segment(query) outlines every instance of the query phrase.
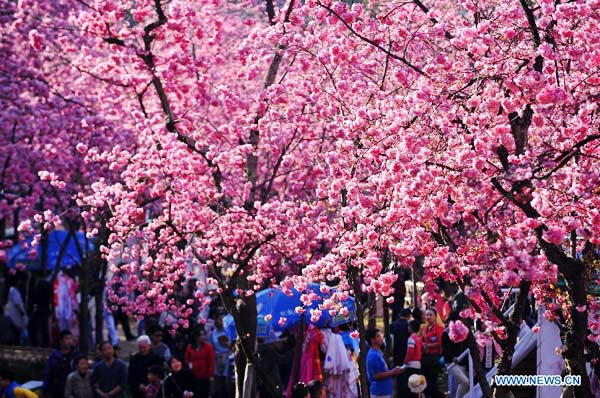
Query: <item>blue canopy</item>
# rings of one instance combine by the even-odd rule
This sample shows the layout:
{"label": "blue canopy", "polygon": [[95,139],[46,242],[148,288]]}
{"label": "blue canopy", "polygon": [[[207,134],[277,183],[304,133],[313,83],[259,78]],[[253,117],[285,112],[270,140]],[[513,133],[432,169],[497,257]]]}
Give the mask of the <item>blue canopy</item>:
{"label": "blue canopy", "polygon": [[[270,337],[276,332],[280,332],[300,322],[302,316],[296,313],[295,308],[303,306],[300,298],[302,293],[293,288],[291,297],[287,295],[280,290],[275,288],[270,288],[258,292],[256,295],[257,305],[257,336],[262,337]],[[317,294],[321,300],[313,302],[310,307],[305,308],[304,316],[307,324],[311,323],[318,327],[334,327],[352,321],[356,319],[356,310],[354,298],[348,298],[343,304],[348,310],[348,314],[344,316],[339,313],[332,317],[327,310],[323,310],[320,319],[316,322],[311,322],[311,318],[310,309],[318,309],[323,299],[329,298],[331,293],[322,293],[320,290],[320,285],[316,283],[310,283],[307,289]],[[286,322],[282,325],[278,325],[281,318],[286,318]],[[264,319],[266,315],[271,315],[271,319],[268,321]],[[332,293],[336,290],[329,289]]]}
{"label": "blue canopy", "polygon": [[[62,247],[66,244],[66,248],[61,261],[61,268],[70,268],[82,262],[82,259],[77,248],[76,239],[79,243],[83,256],[85,256],[86,241],[84,233],[75,232],[75,239],[71,238],[67,240],[69,232],[61,230],[55,230],[48,233],[48,245],[46,267],[47,270],[55,270]],[[8,264],[9,268],[13,268],[20,263],[25,264],[28,270],[42,270],[41,257],[41,243],[35,249],[37,253],[33,258],[29,255],[32,248],[32,236],[26,240],[19,243],[10,249],[8,254],[9,260]],[[93,250],[93,244],[88,239],[88,251]]]}

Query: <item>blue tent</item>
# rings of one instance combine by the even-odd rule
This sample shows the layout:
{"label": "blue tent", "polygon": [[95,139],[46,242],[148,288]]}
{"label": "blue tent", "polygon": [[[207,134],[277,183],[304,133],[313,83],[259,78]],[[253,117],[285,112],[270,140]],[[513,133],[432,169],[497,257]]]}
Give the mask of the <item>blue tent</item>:
{"label": "blue tent", "polygon": [[[61,268],[70,268],[81,263],[82,259],[77,248],[76,241],[71,237],[67,240],[69,236],[68,231],[56,230],[48,233],[48,247],[47,254],[46,269],[50,271],[55,269],[58,261],[61,250],[66,243],[66,247],[61,262]],[[33,259],[30,255],[33,237],[31,237],[24,241],[20,242],[9,250],[8,256],[9,260],[8,264],[9,268],[13,268],[20,263],[25,264],[28,270],[42,270],[41,257],[41,243],[35,249],[37,253]],[[84,233],[76,232],[74,235],[82,251],[83,256],[85,256],[86,241]],[[88,251],[93,251],[93,244],[88,239]]]}
{"label": "blue tent", "polygon": [[[276,332],[280,332],[300,322],[302,316],[295,312],[295,307],[302,307],[302,303],[300,299],[301,293],[294,289],[291,296],[288,296],[280,290],[275,288],[270,288],[261,291],[256,294],[257,306],[257,336],[262,337],[270,337]],[[318,321],[313,323],[310,319],[311,318],[310,309],[318,309],[323,299],[330,297],[330,294],[325,294],[320,291],[320,285],[315,283],[310,283],[307,289],[317,294],[322,299],[318,302],[314,301],[310,307],[305,308],[304,316],[307,324],[311,323],[318,327],[333,327],[356,320],[356,310],[354,298],[348,298],[343,304],[350,310],[346,316],[339,314],[331,316],[328,311],[323,310],[322,315]],[[286,318],[286,322],[282,325],[278,325],[281,318]],[[272,316],[269,321],[265,320],[266,315]],[[336,290],[330,289],[332,293]]]}

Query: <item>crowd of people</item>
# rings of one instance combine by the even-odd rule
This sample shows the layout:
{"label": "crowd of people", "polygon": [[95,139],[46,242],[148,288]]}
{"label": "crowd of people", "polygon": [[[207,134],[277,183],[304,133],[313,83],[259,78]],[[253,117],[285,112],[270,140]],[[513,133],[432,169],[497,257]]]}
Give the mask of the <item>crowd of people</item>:
{"label": "crowd of people", "polygon": [[[400,310],[397,318],[391,325],[390,330],[393,343],[392,358],[386,360],[384,353],[385,347],[384,338],[378,329],[368,329],[365,336],[369,346],[366,365],[371,397],[381,398],[404,397],[429,398],[462,398],[469,391],[468,358],[465,353],[468,347],[466,341],[454,342],[449,338],[449,322],[460,319],[459,314],[462,307],[460,297],[456,300],[448,301],[440,296],[427,304],[425,311],[418,307],[412,309],[406,308]],[[495,362],[501,354],[500,347],[485,329],[482,323],[474,324],[464,321],[477,332],[480,359],[486,373],[493,368]],[[440,385],[448,386],[446,391],[440,391]],[[446,381],[440,379],[447,376]]]}
{"label": "crowd of people", "polygon": [[[129,317],[121,310],[106,304],[103,311],[106,341],[94,345],[95,358],[92,364],[75,349],[78,297],[75,279],[61,270],[53,283],[38,277],[28,289],[17,279],[6,292],[6,314],[0,321],[8,324],[13,340],[0,342],[4,344],[25,344],[45,347],[51,344],[59,347],[51,353],[47,361],[42,390],[43,396],[52,398],[117,397],[149,398],[196,397],[230,398],[234,392],[235,374],[233,365],[236,335],[232,321],[215,291],[209,292],[210,304],[204,307],[197,304],[193,317],[206,320],[205,324],[172,334],[168,313],[140,319],[135,327],[131,327]],[[387,337],[375,329],[369,329],[365,335],[368,346],[366,366],[370,395],[375,398],[407,397],[438,398],[447,393],[449,398],[462,398],[469,389],[464,343],[453,343],[448,336],[447,322],[457,319],[465,303],[464,294],[460,291],[448,297],[439,290],[436,294],[419,296],[415,308],[394,308],[395,315]],[[318,328],[310,324],[305,327],[295,325],[276,338],[258,338],[257,387],[260,398],[289,397],[356,398],[360,396],[358,363],[359,343],[351,332],[356,326],[348,325],[332,328]],[[116,328],[117,322],[122,325],[124,337],[128,340],[136,340],[137,351],[128,358],[117,358],[120,350]],[[481,359],[488,371],[501,352],[491,338],[481,344]],[[0,397],[7,396],[6,391],[19,388],[9,370],[3,371],[0,381]],[[178,293],[182,302],[195,296],[196,280],[189,280]],[[440,391],[440,385],[446,386],[445,375],[449,392]],[[391,339],[392,347],[384,347],[386,338]],[[62,328],[60,333],[51,332],[58,327]],[[11,380],[4,387],[1,380]]]}
{"label": "crowd of people", "polygon": [[[60,333],[58,348],[50,353],[46,363],[42,388],[42,396],[46,398],[92,398],[123,397],[130,396],[134,398],[178,398],[201,397],[228,398],[233,397],[233,390],[228,382],[219,378],[227,379],[229,373],[228,369],[216,370],[216,352],[228,351],[227,360],[230,360],[231,346],[229,339],[222,336],[218,336],[223,315],[218,315],[211,338],[215,345],[209,342],[204,329],[198,329],[193,334],[193,341],[186,345],[184,352],[171,351],[171,347],[163,342],[163,329],[156,325],[150,327],[147,334],[137,336],[137,352],[129,357],[127,361],[117,357],[113,344],[109,340],[98,344],[92,366],[87,356],[80,353],[75,347],[72,333],[66,329]],[[0,397],[13,397],[20,387],[15,381],[10,370],[4,369],[0,375]],[[7,381],[6,385],[2,384],[3,379]]]}

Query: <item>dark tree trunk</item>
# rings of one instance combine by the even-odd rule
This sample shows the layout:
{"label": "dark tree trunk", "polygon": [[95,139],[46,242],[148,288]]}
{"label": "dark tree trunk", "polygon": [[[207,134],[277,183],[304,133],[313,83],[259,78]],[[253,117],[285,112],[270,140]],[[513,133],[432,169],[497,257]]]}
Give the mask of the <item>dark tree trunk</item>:
{"label": "dark tree trunk", "polygon": [[423,267],[424,261],[425,256],[416,256],[411,272],[413,287],[412,308],[419,308],[418,292],[417,285],[418,273],[418,269]]}
{"label": "dark tree trunk", "polygon": [[[234,318],[236,330],[238,335],[237,348],[238,351],[235,357],[236,369],[236,398],[248,398],[256,396],[255,376],[256,372],[256,337],[257,319],[256,296],[252,295],[247,297],[242,296],[234,297],[231,289],[224,289],[221,297],[227,310]],[[245,273],[241,273],[238,278],[236,287],[246,292],[248,285]],[[250,380],[246,379],[250,376]]]}
{"label": "dark tree trunk", "polygon": [[388,358],[392,355],[392,344],[390,326],[391,322],[390,321],[389,306],[386,300],[384,298],[383,303],[383,315],[384,331],[386,347],[385,353],[385,357]]}
{"label": "dark tree trunk", "polygon": [[80,351],[85,354],[87,354],[89,350],[89,322],[90,318],[88,308],[90,285],[90,278],[89,265],[87,259],[83,261],[80,282],[80,296],[81,298],[79,308],[79,327]]}
{"label": "dark tree trunk", "polygon": [[104,307],[103,296],[103,292],[105,285],[105,280],[103,279],[100,281],[98,281],[97,288],[95,292],[95,305],[96,309],[95,314],[95,339],[96,345],[100,344],[104,340],[103,331],[103,313]]}
{"label": "dark tree trunk", "polygon": [[48,272],[48,233],[42,226],[41,231],[40,249],[41,249],[40,253],[41,271],[43,276],[46,276]]}
{"label": "dark tree trunk", "polygon": [[577,310],[577,307],[586,308],[587,302],[587,292],[588,288],[585,275],[587,270],[574,270],[568,276],[567,280],[571,305],[570,314],[571,318],[567,324],[568,330],[565,336],[566,348],[564,355],[567,370],[570,375],[579,375],[581,378],[581,385],[571,389],[573,398],[586,398],[591,396],[590,383],[586,369],[586,362],[584,356],[584,346],[588,328],[588,314],[587,309],[581,312]]}
{"label": "dark tree trunk", "polygon": [[[502,350],[497,375],[509,375],[512,371],[512,358],[514,354],[517,339],[520,329],[524,307],[532,283],[527,281],[521,281],[519,289],[520,289],[513,309],[505,325],[506,339],[499,341]],[[507,398],[511,396],[512,387],[500,386],[495,386],[494,398]]]}
{"label": "dark tree trunk", "polygon": [[376,328],[377,305],[377,299],[374,292],[370,292],[368,296],[368,305],[369,315],[367,324],[367,328],[370,329]]}
{"label": "dark tree trunk", "polygon": [[[94,252],[92,256],[94,281],[95,284],[94,289],[95,305],[96,309],[95,314],[95,339],[96,345],[100,343],[104,340],[103,332],[104,292],[106,281],[106,276],[108,269],[108,263],[102,256],[100,250],[101,246],[108,246],[108,240],[110,233],[109,229],[105,227],[106,221],[102,222],[103,226],[99,229],[99,233],[96,240],[94,248]],[[106,217],[102,217],[101,220],[106,220]]]}
{"label": "dark tree trunk", "polygon": [[[386,345],[386,349],[384,354],[386,358],[392,357],[392,343],[390,331],[390,315],[389,313],[390,307],[385,297],[382,297],[383,320],[385,341]],[[383,251],[382,261],[383,269],[386,270],[390,270],[391,256],[388,250]]]}
{"label": "dark tree trunk", "polygon": [[475,375],[477,381],[481,388],[483,398],[492,398],[492,392],[489,384],[487,380],[485,370],[479,356],[479,347],[472,332],[469,332],[466,343],[470,351],[470,355],[472,359]]}
{"label": "dark tree trunk", "polygon": [[300,361],[305,332],[305,318],[301,316],[300,326],[298,334],[296,337],[296,340],[294,350],[294,358],[297,362],[293,364],[293,371],[291,376],[292,380],[292,384],[296,383],[298,380],[300,368]]}
{"label": "dark tree trunk", "polygon": [[[360,350],[358,359],[360,391],[361,398],[368,398],[370,397],[368,385],[367,381],[366,364],[367,346],[364,322],[364,310],[360,300],[356,299],[355,301],[356,309],[356,319],[359,335],[359,348]],[[357,298],[357,292],[361,292],[360,287],[359,279],[357,274],[358,270],[353,268],[349,270],[350,282]]]}

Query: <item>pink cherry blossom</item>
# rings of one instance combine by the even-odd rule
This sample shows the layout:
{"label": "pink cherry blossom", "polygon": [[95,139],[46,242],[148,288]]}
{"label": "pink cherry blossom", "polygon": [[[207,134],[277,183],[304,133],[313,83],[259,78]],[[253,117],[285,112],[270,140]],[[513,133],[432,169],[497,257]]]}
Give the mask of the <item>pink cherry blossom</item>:
{"label": "pink cherry blossom", "polygon": [[467,327],[460,321],[451,321],[449,325],[449,336],[452,341],[456,343],[462,342],[467,338],[469,331]]}

